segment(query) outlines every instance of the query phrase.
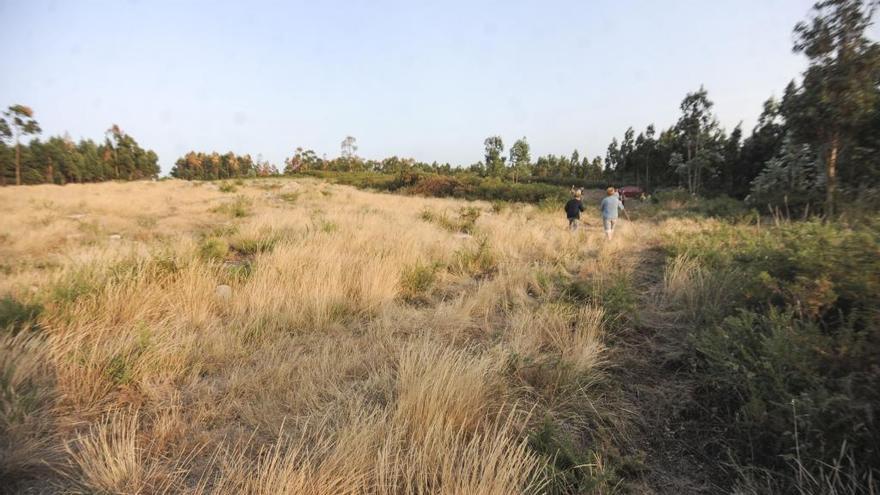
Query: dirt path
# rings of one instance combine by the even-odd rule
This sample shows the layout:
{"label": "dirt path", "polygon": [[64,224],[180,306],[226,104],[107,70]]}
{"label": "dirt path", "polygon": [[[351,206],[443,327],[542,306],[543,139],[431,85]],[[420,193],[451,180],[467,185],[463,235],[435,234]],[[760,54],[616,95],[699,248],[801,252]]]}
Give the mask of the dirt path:
{"label": "dirt path", "polygon": [[[657,296],[663,288],[665,256],[658,239],[649,234],[650,241],[631,253],[635,266],[631,282],[637,300],[635,316],[609,337],[611,380],[618,392],[621,404],[631,415],[631,428],[620,447],[622,456],[633,466],[624,473],[630,488],[636,493],[679,494],[730,492],[723,480],[727,478],[716,455],[706,454],[712,451],[711,439],[715,437],[707,426],[691,419],[700,406],[694,398],[694,379],[687,349],[687,330],[675,325],[671,318],[659,308]],[[648,224],[640,224],[638,228],[653,228]]]}

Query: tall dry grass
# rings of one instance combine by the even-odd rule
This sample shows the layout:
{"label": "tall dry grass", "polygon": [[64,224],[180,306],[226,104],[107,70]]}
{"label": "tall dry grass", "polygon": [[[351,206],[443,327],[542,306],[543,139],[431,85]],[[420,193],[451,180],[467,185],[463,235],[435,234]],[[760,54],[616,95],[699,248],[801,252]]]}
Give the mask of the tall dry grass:
{"label": "tall dry grass", "polygon": [[604,242],[597,222],[580,234],[568,233],[562,214],[521,205],[495,212],[487,203],[466,203],[480,211],[471,234],[457,233],[420,217],[426,208],[454,219],[466,202],[377,194],[311,181],[251,181],[230,195],[213,185],[180,181],[0,188],[0,296],[43,307],[36,331],[7,328],[0,344],[3,371],[1,476],[20,488],[125,493],[539,493],[555,482],[546,466],[553,454],[529,447],[529,432],[542,417],[576,418],[602,374],[605,313],[599,303],[580,305],[562,297],[566,281],[584,279],[598,285],[629,270],[622,255],[645,242],[645,233],[624,224],[613,244]]}

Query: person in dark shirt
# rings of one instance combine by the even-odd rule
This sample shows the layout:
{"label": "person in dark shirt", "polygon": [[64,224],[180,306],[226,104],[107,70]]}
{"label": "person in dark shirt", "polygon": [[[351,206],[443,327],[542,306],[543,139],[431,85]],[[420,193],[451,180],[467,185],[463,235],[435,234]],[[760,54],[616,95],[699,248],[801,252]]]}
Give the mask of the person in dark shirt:
{"label": "person in dark shirt", "polygon": [[569,227],[571,231],[576,231],[579,225],[580,213],[585,210],[585,208],[582,203],[582,191],[578,189],[579,190],[573,190],[574,197],[565,204],[565,210],[569,223]]}

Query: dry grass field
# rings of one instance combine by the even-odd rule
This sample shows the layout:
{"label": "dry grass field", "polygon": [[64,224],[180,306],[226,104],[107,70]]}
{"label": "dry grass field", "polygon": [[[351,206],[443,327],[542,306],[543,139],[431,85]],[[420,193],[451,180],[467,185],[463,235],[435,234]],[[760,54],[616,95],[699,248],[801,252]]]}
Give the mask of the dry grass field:
{"label": "dry grass field", "polygon": [[[651,243],[652,230],[623,223],[613,243],[606,242],[594,214],[580,233],[568,233],[564,215],[527,206],[493,207],[489,203],[383,195],[307,180],[278,180],[216,185],[178,181],[0,188],[0,290],[8,306],[37,314],[35,328],[3,332],[0,350],[2,438],[0,468],[4,483],[22,490],[94,493],[415,493],[484,494],[541,493],[555,489],[575,470],[604,490],[602,441],[595,433],[625,414],[602,406],[606,327],[619,316],[600,304],[601,294],[635,269],[634,253]],[[558,447],[571,438],[590,453],[589,460],[562,473],[557,467]]]}

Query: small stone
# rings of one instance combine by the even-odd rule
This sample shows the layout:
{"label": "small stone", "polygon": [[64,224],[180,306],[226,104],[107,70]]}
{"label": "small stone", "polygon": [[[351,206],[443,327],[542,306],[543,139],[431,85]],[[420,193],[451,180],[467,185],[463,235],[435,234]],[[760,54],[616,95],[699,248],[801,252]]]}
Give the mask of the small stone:
{"label": "small stone", "polygon": [[228,285],[218,285],[215,289],[215,295],[217,298],[225,301],[231,299],[232,295],[232,288]]}
{"label": "small stone", "polygon": [[465,233],[456,233],[452,236],[458,239],[469,239],[473,237],[469,234]]}
{"label": "small stone", "polygon": [[84,213],[79,213],[75,214],[67,215],[66,218],[74,220],[78,220],[86,217],[88,215]]}
{"label": "small stone", "polygon": [[38,292],[39,290],[38,286],[32,285],[29,287],[29,291],[34,294]]}
{"label": "small stone", "polygon": [[122,239],[122,236],[118,234],[113,234],[109,236],[109,239],[113,241],[117,241]]}

